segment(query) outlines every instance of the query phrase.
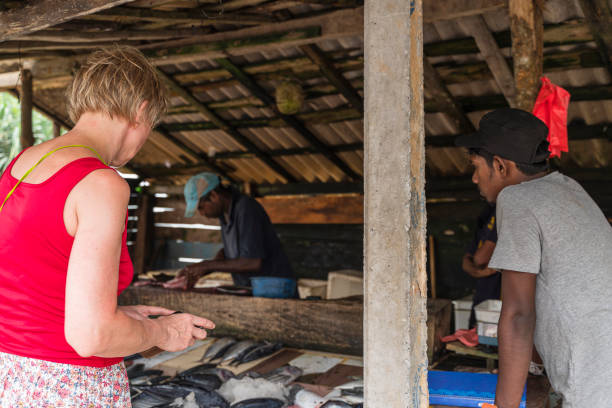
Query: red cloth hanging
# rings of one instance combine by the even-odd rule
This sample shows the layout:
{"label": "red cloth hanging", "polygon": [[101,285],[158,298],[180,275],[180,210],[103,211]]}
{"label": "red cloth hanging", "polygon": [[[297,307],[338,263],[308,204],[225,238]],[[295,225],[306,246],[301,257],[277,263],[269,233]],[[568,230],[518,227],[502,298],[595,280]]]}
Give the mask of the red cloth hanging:
{"label": "red cloth hanging", "polygon": [[463,344],[469,347],[474,347],[478,345],[478,335],[475,328],[469,330],[461,329],[457,330],[454,334],[441,338],[441,342],[449,342],[458,340]]}
{"label": "red cloth hanging", "polygon": [[555,156],[560,157],[562,152],[568,152],[567,117],[568,107],[570,99],[570,94],[564,89],[554,84],[546,77],[541,78],[542,84],[534,106],[532,113],[546,124],[549,129],[548,140],[550,145],[549,148],[551,157]]}

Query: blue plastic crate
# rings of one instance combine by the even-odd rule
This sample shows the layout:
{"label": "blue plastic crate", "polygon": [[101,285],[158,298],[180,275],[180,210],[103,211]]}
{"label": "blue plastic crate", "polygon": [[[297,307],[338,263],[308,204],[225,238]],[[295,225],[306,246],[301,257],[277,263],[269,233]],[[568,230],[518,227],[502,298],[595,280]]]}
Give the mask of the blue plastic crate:
{"label": "blue plastic crate", "polygon": [[275,277],[251,277],[252,292],[253,296],[257,297],[278,298],[291,298],[295,296],[296,290],[296,283],[295,279]]}
{"label": "blue plastic crate", "polygon": [[[428,371],[429,395],[429,404],[436,405],[466,407],[480,407],[482,403],[494,403],[497,380],[497,375],[484,373],[453,372],[445,371]],[[525,388],[519,408],[526,408],[526,390]]]}

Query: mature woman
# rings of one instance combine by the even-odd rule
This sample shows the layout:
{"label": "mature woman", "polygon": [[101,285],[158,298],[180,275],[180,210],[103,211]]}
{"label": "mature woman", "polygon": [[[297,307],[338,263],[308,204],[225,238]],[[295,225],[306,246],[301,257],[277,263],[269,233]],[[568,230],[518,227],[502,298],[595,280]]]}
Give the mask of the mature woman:
{"label": "mature woman", "polygon": [[[23,151],[6,169],[0,180],[0,353],[0,407],[44,407],[48,406],[91,407],[130,407],[129,390],[122,357],[156,346],[169,351],[181,350],[206,336],[205,330],[215,326],[207,319],[158,307],[139,306],[123,307],[117,305],[117,295],[131,283],[133,271],[126,246],[126,219],[130,188],[113,168],[124,165],[139,151],[166,108],[166,99],[163,87],[153,68],[139,51],[125,46],[93,53],[76,75],[68,94],[68,110],[76,126],[66,134]],[[149,319],[148,315],[163,315],[157,319]]]}

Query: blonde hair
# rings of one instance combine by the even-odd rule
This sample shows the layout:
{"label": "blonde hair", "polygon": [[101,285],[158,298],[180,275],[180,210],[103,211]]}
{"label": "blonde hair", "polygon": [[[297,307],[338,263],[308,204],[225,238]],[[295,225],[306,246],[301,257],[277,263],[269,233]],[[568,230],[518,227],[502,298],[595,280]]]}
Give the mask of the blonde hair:
{"label": "blonde hair", "polygon": [[77,72],[72,83],[67,90],[67,108],[71,119],[75,124],[84,112],[100,112],[105,113],[113,117],[117,116],[126,119],[131,123],[135,122],[138,109],[144,101],[148,102],[144,111],[144,118],[152,127],[157,124],[166,110],[168,102],[166,88],[157,74],[155,69],[141,52],[134,47],[124,46],[117,46],[110,48],[102,49],[91,54]]}

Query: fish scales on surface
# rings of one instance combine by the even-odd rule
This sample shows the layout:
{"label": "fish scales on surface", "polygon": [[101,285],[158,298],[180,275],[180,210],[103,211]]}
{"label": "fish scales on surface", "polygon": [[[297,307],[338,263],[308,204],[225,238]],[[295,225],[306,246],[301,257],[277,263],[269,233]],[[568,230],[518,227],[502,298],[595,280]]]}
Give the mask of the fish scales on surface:
{"label": "fish scales on surface", "polygon": [[200,361],[207,361],[205,362],[213,361],[222,357],[225,352],[234,344],[237,342],[236,339],[229,337],[225,337],[217,340],[210,346],[208,348]]}
{"label": "fish scales on surface", "polygon": [[258,398],[254,399],[250,399],[241,401],[231,405],[231,408],[281,408],[285,406],[285,402],[278,399],[272,398]]}

